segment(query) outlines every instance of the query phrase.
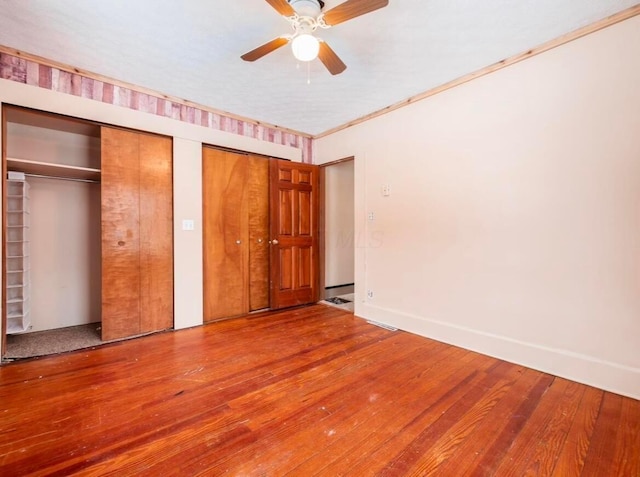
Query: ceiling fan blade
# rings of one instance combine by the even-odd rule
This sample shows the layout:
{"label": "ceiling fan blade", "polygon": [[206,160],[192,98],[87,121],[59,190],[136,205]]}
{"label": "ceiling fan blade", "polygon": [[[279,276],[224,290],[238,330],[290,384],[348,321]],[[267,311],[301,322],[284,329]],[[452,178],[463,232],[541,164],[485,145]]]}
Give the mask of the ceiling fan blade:
{"label": "ceiling fan blade", "polygon": [[327,25],[334,26],[346,21],[387,6],[389,2],[388,0],[348,0],[343,3],[331,9],[324,13],[324,20]]}
{"label": "ceiling fan blade", "polygon": [[342,61],[337,55],[329,46],[325,41],[321,41],[319,46],[320,46],[318,57],[320,60],[333,76],[342,73],[346,69],[346,65]]}
{"label": "ceiling fan blade", "polygon": [[284,16],[293,16],[295,13],[294,9],[290,6],[287,0],[266,0],[277,12]]}
{"label": "ceiling fan blade", "polygon": [[289,41],[287,38],[279,37],[255,49],[241,56],[243,60],[251,62],[261,58],[267,54],[272,52],[281,47],[287,44]]}

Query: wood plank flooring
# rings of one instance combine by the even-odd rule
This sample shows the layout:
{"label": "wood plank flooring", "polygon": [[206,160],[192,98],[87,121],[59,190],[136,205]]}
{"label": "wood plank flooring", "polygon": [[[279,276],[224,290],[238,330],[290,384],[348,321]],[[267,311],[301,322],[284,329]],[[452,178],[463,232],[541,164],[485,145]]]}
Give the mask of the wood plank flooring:
{"label": "wood plank flooring", "polygon": [[215,323],[201,327],[154,335],[83,351],[0,366],[0,476],[46,475],[317,476],[626,476],[640,476],[640,402],[400,331],[393,332],[376,327],[337,308],[319,305],[306,308]]}

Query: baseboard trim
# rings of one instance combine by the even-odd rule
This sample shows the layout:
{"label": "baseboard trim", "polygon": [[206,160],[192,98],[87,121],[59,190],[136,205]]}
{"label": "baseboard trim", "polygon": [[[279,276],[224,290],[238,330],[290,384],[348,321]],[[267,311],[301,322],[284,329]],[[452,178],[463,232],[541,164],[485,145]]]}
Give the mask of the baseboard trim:
{"label": "baseboard trim", "polygon": [[566,350],[547,347],[448,323],[422,317],[364,303],[356,303],[355,315],[365,319],[374,321],[425,337],[467,349],[574,381],[636,399],[640,399],[640,369]]}
{"label": "baseboard trim", "polygon": [[346,287],[351,286],[355,286],[354,283],[346,283],[348,284],[335,285],[331,286],[327,286],[323,289],[328,290],[338,288]]}

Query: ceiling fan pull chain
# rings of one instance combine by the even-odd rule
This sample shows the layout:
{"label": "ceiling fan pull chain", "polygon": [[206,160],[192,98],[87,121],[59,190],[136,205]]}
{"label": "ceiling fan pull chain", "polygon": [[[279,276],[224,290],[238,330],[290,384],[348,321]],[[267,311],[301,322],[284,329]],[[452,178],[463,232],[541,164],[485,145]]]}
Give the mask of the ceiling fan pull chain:
{"label": "ceiling fan pull chain", "polygon": [[307,84],[309,85],[311,84],[310,67],[310,63],[312,62],[307,62]]}

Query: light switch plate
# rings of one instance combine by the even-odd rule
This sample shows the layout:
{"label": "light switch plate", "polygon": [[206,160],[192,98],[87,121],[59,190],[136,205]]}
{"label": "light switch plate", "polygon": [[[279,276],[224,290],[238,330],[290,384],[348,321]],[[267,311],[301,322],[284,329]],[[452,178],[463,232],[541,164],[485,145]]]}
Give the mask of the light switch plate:
{"label": "light switch plate", "polygon": [[182,230],[185,231],[191,231],[195,230],[195,227],[194,220],[188,219],[184,219],[186,220],[182,220]]}

